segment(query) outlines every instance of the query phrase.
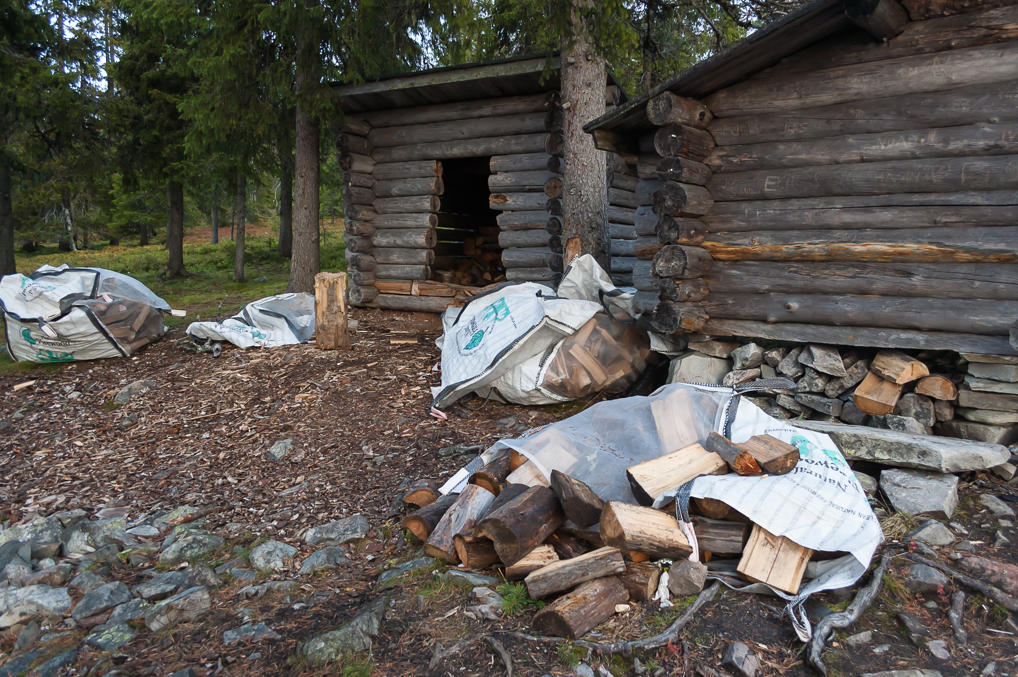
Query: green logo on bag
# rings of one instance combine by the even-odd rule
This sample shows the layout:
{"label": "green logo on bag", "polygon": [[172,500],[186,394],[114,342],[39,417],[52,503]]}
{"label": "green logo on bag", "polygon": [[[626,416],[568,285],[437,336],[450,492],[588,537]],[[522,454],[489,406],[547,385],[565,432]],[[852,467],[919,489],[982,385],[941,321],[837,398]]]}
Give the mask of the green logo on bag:
{"label": "green logo on bag", "polygon": [[51,363],[72,361],[75,359],[72,353],[64,352],[60,352],[48,350],[39,350],[36,354],[36,361]]}
{"label": "green logo on bag", "polygon": [[36,344],[36,340],[32,337],[29,329],[24,328],[21,333],[23,339],[27,342],[31,344]]}

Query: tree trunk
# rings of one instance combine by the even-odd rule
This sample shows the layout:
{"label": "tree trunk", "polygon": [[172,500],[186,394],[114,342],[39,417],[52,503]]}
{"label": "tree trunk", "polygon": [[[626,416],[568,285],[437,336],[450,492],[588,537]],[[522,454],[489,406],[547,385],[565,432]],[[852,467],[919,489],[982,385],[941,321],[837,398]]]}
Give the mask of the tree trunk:
{"label": "tree trunk", "polygon": [[238,171],[236,182],[235,208],[236,222],[235,237],[234,280],[238,282],[244,282],[244,257],[246,214],[246,175]]}
{"label": "tree trunk", "polygon": [[169,216],[167,230],[167,247],[168,253],[167,278],[180,277],[186,273],[183,261],[183,185],[177,181],[170,181],[167,187],[169,208]]}
{"label": "tree trunk", "polygon": [[218,244],[219,236],[220,208],[217,202],[211,207],[211,244]]}
{"label": "tree trunk", "polygon": [[0,276],[16,273],[16,266],[14,254],[14,220],[12,206],[10,167],[6,157],[0,157]]}
{"label": "tree trunk", "polygon": [[[592,254],[604,268],[608,269],[608,243],[605,208],[606,200],[606,155],[594,147],[593,137],[582,130],[583,124],[600,116],[606,111],[604,93],[606,73],[604,60],[595,51],[586,28],[574,5],[572,43],[563,47],[561,93],[565,111],[563,160],[564,170],[563,242],[579,237],[581,252]],[[584,4],[585,0],[574,0],[576,5]]]}
{"label": "tree trunk", "polygon": [[62,193],[62,205],[64,228],[63,242],[65,242],[68,251],[77,251],[77,247],[75,237],[75,227],[73,213],[73,206],[69,192],[65,189]]}
{"label": "tree trunk", "polygon": [[295,186],[295,216],[293,224],[293,243],[289,283],[287,290],[291,292],[312,292],[314,284],[314,277],[320,270],[319,229],[319,124],[310,110],[312,92],[318,85],[318,73],[315,64],[318,55],[310,26],[303,22],[298,29],[296,80],[297,98],[296,121]]}
{"label": "tree trunk", "polygon": [[294,166],[292,137],[288,134],[282,135],[279,146],[280,178],[280,218],[278,251],[279,255],[289,259],[292,255],[293,231],[293,182]]}
{"label": "tree trunk", "polygon": [[147,224],[141,224],[138,226],[139,238],[139,246],[147,246],[149,243],[149,230]]}

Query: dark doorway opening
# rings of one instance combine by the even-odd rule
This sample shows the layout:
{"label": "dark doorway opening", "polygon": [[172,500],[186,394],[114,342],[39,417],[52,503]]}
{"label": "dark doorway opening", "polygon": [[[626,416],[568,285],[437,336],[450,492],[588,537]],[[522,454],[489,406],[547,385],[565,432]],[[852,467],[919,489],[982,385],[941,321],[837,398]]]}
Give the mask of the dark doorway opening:
{"label": "dark doorway opening", "polygon": [[432,267],[432,278],[443,282],[471,286],[482,286],[505,279],[498,239],[497,211],[490,209],[488,178],[490,174],[490,156],[442,160],[444,192],[441,197],[438,218],[438,243],[435,248],[435,261]]}

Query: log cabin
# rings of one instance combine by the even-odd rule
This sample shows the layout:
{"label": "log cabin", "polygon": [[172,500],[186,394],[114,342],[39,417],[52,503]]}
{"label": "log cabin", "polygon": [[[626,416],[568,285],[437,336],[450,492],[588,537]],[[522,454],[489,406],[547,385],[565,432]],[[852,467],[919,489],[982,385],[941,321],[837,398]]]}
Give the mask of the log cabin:
{"label": "log cabin", "polygon": [[[398,75],[360,84],[336,85],[333,90],[345,119],[338,141],[342,170],[350,303],[398,310],[440,312],[485,285],[504,280],[556,283],[562,271],[562,120],[557,59],[526,57]],[[620,185],[609,179],[614,199],[634,205],[635,172],[622,163]],[[608,105],[620,103],[622,92],[609,75],[605,97]],[[634,238],[631,220],[615,233],[619,242]]]}
{"label": "log cabin", "polygon": [[1018,317],[1018,4],[1011,0],[816,0],[641,96],[619,106],[586,126],[601,149],[615,152],[636,171],[635,204],[615,221],[632,224],[634,238],[616,256],[638,290],[636,304],[646,322],[659,331],[857,346],[944,350],[993,355],[1015,355],[1009,336]]}

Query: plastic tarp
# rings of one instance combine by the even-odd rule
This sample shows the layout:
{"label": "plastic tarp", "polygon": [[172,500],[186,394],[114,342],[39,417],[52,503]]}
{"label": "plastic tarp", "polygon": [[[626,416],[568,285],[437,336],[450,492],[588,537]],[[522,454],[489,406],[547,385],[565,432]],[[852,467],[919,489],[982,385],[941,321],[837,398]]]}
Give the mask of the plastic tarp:
{"label": "plastic tarp", "polygon": [[124,274],[100,268],[75,268],[65,264],[58,267],[42,266],[29,276],[17,274],[5,276],[0,281],[0,303],[7,328],[8,347],[13,357],[18,361],[57,362],[127,356],[161,336],[166,330],[161,313],[171,312],[170,305],[137,280]]}
{"label": "plastic tarp", "polygon": [[525,433],[522,437],[501,440],[448,481],[442,491],[457,491],[472,471],[508,448],[526,455],[547,478],[553,468],[586,482],[602,499],[637,503],[627,481],[626,468],[696,442],[702,443],[710,432],[718,432],[739,443],[759,434],[770,434],[799,448],[800,459],[794,470],[786,475],[743,477],[733,474],[700,477],[658,499],[657,508],[669,503],[681,488],[692,497],[720,499],[763,528],[813,550],[850,553],[825,564],[824,573],[805,583],[795,597],[760,584],[748,584],[730,577],[720,577],[728,586],[758,591],[766,588],[790,601],[788,608],[800,637],[809,638],[809,624],[801,610],[805,597],[817,591],[849,586],[865,572],[882,537],[881,528],[857,479],[830,436],[799,428],[769,416],[732,388],[672,383],[647,396],[601,402],[569,418]]}
{"label": "plastic tarp", "polygon": [[[440,339],[442,384],[433,390],[435,409],[446,407],[469,393],[515,403],[539,405],[566,401],[583,396],[604,385],[618,387],[639,376],[648,351],[647,333],[632,326],[631,300],[633,293],[617,289],[592,256],[584,255],[571,262],[556,290],[544,284],[529,282],[508,285],[474,298],[463,308],[449,308],[443,315],[443,335]],[[598,378],[570,378],[581,373],[575,356],[583,348],[582,358]],[[617,364],[631,364],[631,369],[601,374],[599,367],[609,360]],[[565,340],[583,330],[587,332],[573,354],[568,352],[574,345]]]}
{"label": "plastic tarp", "polygon": [[199,343],[225,341],[242,348],[257,347],[274,347],[308,342],[315,332],[315,314],[314,295],[298,292],[271,296],[249,303],[236,315],[221,322],[194,322],[189,325],[186,332],[191,339]]}

